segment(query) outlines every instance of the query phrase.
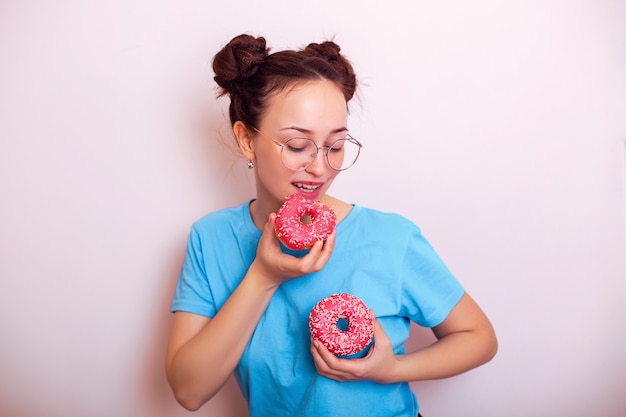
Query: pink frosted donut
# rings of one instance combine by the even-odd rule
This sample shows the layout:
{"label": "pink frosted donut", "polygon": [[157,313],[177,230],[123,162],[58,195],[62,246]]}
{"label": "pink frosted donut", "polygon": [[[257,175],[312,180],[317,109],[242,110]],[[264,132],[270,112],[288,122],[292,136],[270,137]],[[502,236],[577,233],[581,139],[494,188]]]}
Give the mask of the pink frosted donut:
{"label": "pink frosted donut", "polygon": [[331,295],[321,300],[314,306],[309,315],[309,327],[313,338],[321,341],[328,350],[337,356],[346,356],[353,355],[362,351],[372,342],[373,334],[373,321],[369,311],[364,302],[356,296],[345,293]]}
{"label": "pink frosted donut", "polygon": [[275,225],[276,234],[280,241],[288,248],[294,250],[298,250],[309,249],[317,241],[324,241],[335,228],[336,224],[336,216],[331,207],[319,201],[312,200],[308,200],[299,194],[295,193],[288,197],[277,213]]}

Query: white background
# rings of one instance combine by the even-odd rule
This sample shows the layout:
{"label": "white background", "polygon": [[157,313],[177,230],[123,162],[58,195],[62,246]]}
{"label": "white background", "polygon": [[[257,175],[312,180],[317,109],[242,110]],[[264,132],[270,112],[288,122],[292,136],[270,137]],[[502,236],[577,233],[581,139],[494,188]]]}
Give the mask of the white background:
{"label": "white background", "polygon": [[[235,152],[224,112],[226,100],[215,101],[210,59],[231,37],[243,32],[265,36],[275,51],[334,38],[354,64],[361,83],[358,98],[352,103],[350,127],[365,146],[359,164],[339,177],[331,192],[344,200],[405,215],[418,224],[453,271],[493,320],[501,344],[497,357],[486,366],[452,379],[413,384],[426,417],[626,416],[626,309],[625,222],[626,8],[624,2],[604,0],[420,1],[294,1],[218,2],[205,0],[55,1],[2,1],[0,10],[0,415],[15,417],[165,417],[192,415],[175,403],[164,380],[163,355],[170,315],[168,309],[191,222],[209,211],[241,203],[254,195],[252,176]],[[246,409],[232,382],[195,416],[245,416]],[[415,348],[430,341],[429,333],[418,329],[409,344]]]}

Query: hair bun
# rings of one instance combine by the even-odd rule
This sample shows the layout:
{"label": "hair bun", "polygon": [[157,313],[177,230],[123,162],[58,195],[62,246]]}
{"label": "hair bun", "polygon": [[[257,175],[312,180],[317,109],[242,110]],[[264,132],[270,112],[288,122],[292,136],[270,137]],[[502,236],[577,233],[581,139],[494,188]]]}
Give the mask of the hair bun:
{"label": "hair bun", "polygon": [[350,62],[340,53],[341,49],[337,44],[332,41],[327,41],[320,43],[311,43],[302,51],[315,59],[321,59],[327,62],[336,71],[341,75],[345,98],[348,102],[353,96],[357,84],[354,70]]}
{"label": "hair bun", "polygon": [[221,50],[215,56],[213,62],[213,69],[216,74],[214,78],[218,85],[228,92],[232,91],[233,86],[232,82],[236,80],[241,80],[250,77],[256,73],[258,66],[269,54],[269,50],[266,46],[266,42],[265,38],[261,37],[256,38],[249,35],[243,34],[234,38]]}
{"label": "hair bun", "polygon": [[341,49],[338,45],[331,41],[326,41],[321,43],[312,43],[307,46],[304,50],[305,53],[322,58],[330,62],[337,62],[340,58],[340,53]]}

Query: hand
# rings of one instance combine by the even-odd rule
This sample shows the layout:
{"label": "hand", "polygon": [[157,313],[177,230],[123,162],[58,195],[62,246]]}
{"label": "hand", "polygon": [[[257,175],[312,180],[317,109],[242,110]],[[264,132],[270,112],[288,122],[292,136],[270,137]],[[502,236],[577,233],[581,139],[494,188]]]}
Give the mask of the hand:
{"label": "hand", "polygon": [[258,245],[256,257],[250,268],[255,270],[270,280],[273,284],[278,285],[287,280],[305,275],[311,273],[319,271],[326,265],[331,255],[335,245],[335,241],[336,231],[333,231],[325,242],[317,241],[305,256],[298,258],[282,252],[280,245],[275,233],[275,222],[276,214],[272,213],[269,218],[264,227],[262,235]]}
{"label": "hand", "polygon": [[326,349],[320,341],[316,340],[312,340],[311,347],[311,351],[316,368],[319,374],[328,378],[342,382],[344,381],[369,380],[381,383],[388,383],[397,382],[394,378],[396,367],[400,365],[395,355],[390,341],[374,314],[373,310],[369,310],[374,322],[374,342],[365,358],[345,359],[339,358]]}

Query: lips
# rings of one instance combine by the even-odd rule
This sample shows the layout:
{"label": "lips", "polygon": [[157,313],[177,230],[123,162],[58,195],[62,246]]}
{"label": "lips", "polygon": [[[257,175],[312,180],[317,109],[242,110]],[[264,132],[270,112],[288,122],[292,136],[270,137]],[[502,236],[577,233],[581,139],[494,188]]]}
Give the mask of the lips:
{"label": "lips", "polygon": [[292,186],[296,189],[294,190],[305,198],[309,200],[316,200],[320,199],[323,188],[324,183],[320,182],[293,182]]}
{"label": "lips", "polygon": [[305,193],[311,193],[315,192],[318,188],[320,188],[322,184],[320,183],[307,183],[295,182],[291,184],[301,191]]}

